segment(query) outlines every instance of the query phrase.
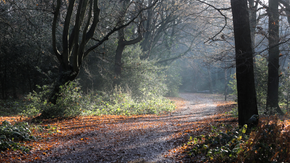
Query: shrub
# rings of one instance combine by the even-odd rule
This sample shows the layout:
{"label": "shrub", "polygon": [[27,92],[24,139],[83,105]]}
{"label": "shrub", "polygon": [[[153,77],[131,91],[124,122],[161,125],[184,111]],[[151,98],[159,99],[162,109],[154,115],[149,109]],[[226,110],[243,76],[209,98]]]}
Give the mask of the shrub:
{"label": "shrub", "polygon": [[29,130],[29,126],[27,122],[22,122],[11,125],[11,123],[7,121],[3,121],[1,125],[0,126],[0,150],[2,151],[8,149],[20,149],[24,151],[29,151],[29,148],[21,146],[21,144],[17,141],[27,141],[35,138],[29,134],[31,134],[31,131]]}
{"label": "shrub", "polygon": [[25,104],[26,103],[20,100],[11,100],[13,99],[1,100],[0,98],[0,116],[10,116],[17,115],[23,111],[23,107]]}
{"label": "shrub", "polygon": [[[280,123],[277,116],[273,116],[268,119],[269,120],[264,121],[264,123],[260,123],[259,127],[255,130],[251,132],[250,136],[247,142],[246,142],[242,145],[243,151],[244,152],[240,152],[238,156],[238,160],[240,160],[244,162],[280,162],[289,161],[290,157],[289,156],[289,129],[288,131],[284,130],[283,123]],[[284,133],[281,131],[285,131]]]}
{"label": "shrub", "polygon": [[226,126],[225,131],[226,132],[218,131],[216,126],[212,126],[212,131],[207,135],[202,135],[191,138],[188,144],[192,144],[190,149],[189,154],[194,159],[198,158],[198,159],[202,158],[203,160],[198,161],[207,162],[254,162],[258,163],[271,162],[286,162],[290,160],[289,149],[290,145],[289,138],[289,127],[284,127],[289,124],[289,120],[283,121],[278,120],[278,116],[271,116],[269,117],[262,117],[257,127],[250,130],[245,126],[241,129],[237,129],[230,126]]}
{"label": "shrub", "polygon": [[43,87],[43,92],[35,92],[27,96],[27,98],[30,102],[22,113],[27,116],[34,117],[41,113],[39,118],[43,119],[54,118],[66,118],[73,117],[77,116],[81,114],[90,115],[128,115],[151,114],[159,114],[163,112],[168,112],[174,110],[175,105],[165,98],[157,95],[153,93],[151,95],[147,95],[147,98],[132,98],[131,92],[127,87],[126,91],[120,87],[116,87],[113,91],[103,92],[99,91],[95,93],[93,91],[89,94],[83,94],[78,85],[78,81],[68,83],[64,86],[61,87],[61,97],[58,98],[55,105],[47,102],[48,101],[44,98],[48,87],[46,86]]}
{"label": "shrub", "polygon": [[29,117],[34,117],[41,113],[41,118],[61,118],[74,117],[81,114],[81,110],[80,106],[82,95],[82,91],[81,91],[77,80],[72,82],[69,82],[62,86],[60,86],[60,91],[59,96],[55,104],[50,103],[46,100],[48,99],[48,95],[50,92],[50,87],[46,85],[42,87],[42,91],[30,93],[26,98],[30,102],[27,106],[25,110],[24,109],[23,114]]}
{"label": "shrub", "polygon": [[151,114],[159,114],[163,112],[166,112],[174,110],[175,106],[175,105],[168,100],[163,97],[159,97],[148,99],[136,100],[138,99],[133,99],[131,94],[129,93],[131,92],[125,92],[122,88],[118,87],[116,87],[113,92],[109,93],[101,92],[96,93],[98,94],[91,94],[84,97],[85,101],[89,101],[84,108],[84,114],[99,115],[128,115]]}
{"label": "shrub", "polygon": [[204,157],[204,161],[208,160],[216,162],[231,162],[235,160],[240,152],[241,152],[240,145],[248,139],[248,137],[246,134],[247,128],[246,124],[244,127],[240,129],[236,129],[229,126],[227,126],[227,131],[225,132],[220,131],[216,131],[216,127],[212,126],[212,135],[203,135],[195,137],[193,140],[194,145],[190,153],[191,156],[202,155],[207,157]]}

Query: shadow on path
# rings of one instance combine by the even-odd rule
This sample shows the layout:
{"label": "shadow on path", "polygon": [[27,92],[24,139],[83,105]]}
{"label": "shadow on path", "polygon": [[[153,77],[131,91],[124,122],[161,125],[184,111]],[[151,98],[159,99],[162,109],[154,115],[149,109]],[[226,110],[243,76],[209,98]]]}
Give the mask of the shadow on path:
{"label": "shadow on path", "polygon": [[[145,160],[149,162],[176,162],[164,157],[169,150],[178,146],[186,141],[186,135],[183,134],[183,130],[192,128],[192,123],[215,114],[216,105],[213,99],[205,95],[185,93],[179,95],[186,100],[184,107],[178,109],[174,112],[170,114],[157,116],[136,118],[130,118],[126,120],[120,120],[112,123],[100,124],[99,129],[97,130],[81,134],[75,138],[67,141],[63,144],[52,150],[52,157],[48,157],[36,162],[67,162],[71,163],[92,162],[113,163],[122,162],[128,162],[134,160],[139,160],[138,162],[142,162],[141,160]],[[74,143],[76,139],[87,138],[87,141],[80,143]]]}

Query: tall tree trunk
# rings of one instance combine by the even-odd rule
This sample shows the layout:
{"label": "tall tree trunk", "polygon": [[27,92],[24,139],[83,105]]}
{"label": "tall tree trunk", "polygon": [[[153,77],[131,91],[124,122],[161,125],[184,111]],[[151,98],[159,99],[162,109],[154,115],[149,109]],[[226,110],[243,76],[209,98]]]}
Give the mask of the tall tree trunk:
{"label": "tall tree trunk", "polygon": [[6,69],[5,58],[6,58],[4,55],[3,59],[4,57],[3,61],[1,57],[1,70],[2,72],[0,76],[1,76],[1,90],[2,98],[5,99],[5,93],[6,85],[5,87],[6,73]]}
{"label": "tall tree trunk", "polygon": [[119,36],[118,41],[118,45],[116,50],[115,59],[115,75],[114,86],[119,85],[120,83],[121,74],[122,70],[122,55],[124,50],[126,46],[135,44],[141,41],[142,40],[142,36],[140,32],[140,28],[139,26],[138,33],[138,37],[132,40],[128,41],[125,40],[124,33],[124,29],[120,29],[120,31],[118,31]]}
{"label": "tall tree trunk", "polygon": [[[121,75],[122,69],[122,55],[124,50],[126,46],[135,44],[141,41],[143,37],[142,38],[141,29],[141,23],[140,25],[139,23],[137,33],[138,31],[138,37],[134,39],[127,41],[125,38],[125,28],[120,28],[122,29],[118,30],[118,45],[116,50],[115,59],[114,72],[115,70],[115,77],[113,85],[115,86],[120,84]],[[122,9],[123,11],[121,12],[122,14],[119,19],[119,26],[122,26],[125,18],[125,14],[127,9],[130,2],[129,0],[125,0],[122,2],[123,7]],[[140,21],[142,21],[141,18],[140,16]],[[137,5],[136,7],[138,7]]]}
{"label": "tall tree trunk", "polygon": [[268,70],[268,83],[267,100],[267,104],[266,109],[274,108],[276,109],[278,113],[283,114],[283,113],[279,107],[278,102],[278,98],[279,78],[279,46],[277,45],[279,42],[279,17],[278,8],[279,2],[276,0],[269,0],[269,8],[268,12],[269,18],[269,49]]}
{"label": "tall tree trunk", "polygon": [[119,37],[118,44],[116,51],[115,58],[115,73],[114,86],[119,85],[120,83],[121,74],[122,68],[122,54],[124,50],[126,45],[124,43],[124,29],[121,29],[118,33]]}
{"label": "tall tree trunk", "polygon": [[224,69],[225,81],[225,88],[224,93],[225,97],[225,101],[227,101],[228,88],[228,84],[227,73],[227,69]]}
{"label": "tall tree trunk", "polygon": [[250,24],[251,34],[252,48],[252,52],[255,53],[255,31],[257,24],[256,14],[257,8],[257,3],[255,4],[254,0],[249,0],[249,14]]}
{"label": "tall tree trunk", "polygon": [[4,71],[3,86],[3,99],[7,99],[8,98],[7,91],[8,93],[7,86],[7,57],[5,54],[4,59]]}
{"label": "tall tree trunk", "polygon": [[[147,10],[147,20],[143,22],[145,32],[144,33],[144,39],[141,44],[142,49],[144,52],[144,56],[140,57],[143,58],[144,58],[144,59],[149,57],[150,56],[151,46],[150,46],[152,42],[151,38],[152,36],[151,37],[152,30],[151,32],[152,28],[152,24],[153,16],[154,13],[152,8],[151,8]],[[148,3],[149,5],[152,4],[153,1],[152,0],[148,0]]]}
{"label": "tall tree trunk", "polygon": [[231,0],[232,12],[233,16],[234,32],[235,40],[236,62],[237,87],[238,95],[238,118],[239,126],[242,126],[247,123],[250,118],[254,115],[258,115],[256,95],[255,84],[254,80],[253,57],[251,38],[251,32],[249,20],[249,14],[247,4],[247,0]]}

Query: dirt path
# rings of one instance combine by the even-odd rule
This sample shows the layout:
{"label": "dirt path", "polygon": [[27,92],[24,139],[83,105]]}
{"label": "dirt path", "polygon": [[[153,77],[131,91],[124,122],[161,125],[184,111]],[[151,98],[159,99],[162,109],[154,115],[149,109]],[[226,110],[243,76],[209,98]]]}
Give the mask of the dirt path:
{"label": "dirt path", "polygon": [[150,116],[139,118],[134,118],[117,121],[112,121],[112,123],[101,124],[98,126],[99,130],[85,133],[79,136],[78,138],[88,137],[90,139],[86,143],[72,144],[73,140],[65,142],[57,148],[53,149],[52,154],[53,157],[48,157],[37,162],[75,162],[79,163],[84,162],[100,162],[104,163],[131,162],[152,162],[176,162],[173,160],[163,156],[167,155],[169,150],[174,148],[186,141],[187,137],[183,132],[186,128],[190,129],[189,122],[197,121],[208,116],[215,114],[215,103],[218,99],[213,95],[183,93],[179,95],[186,100],[183,106],[179,109],[171,114],[158,116]]}

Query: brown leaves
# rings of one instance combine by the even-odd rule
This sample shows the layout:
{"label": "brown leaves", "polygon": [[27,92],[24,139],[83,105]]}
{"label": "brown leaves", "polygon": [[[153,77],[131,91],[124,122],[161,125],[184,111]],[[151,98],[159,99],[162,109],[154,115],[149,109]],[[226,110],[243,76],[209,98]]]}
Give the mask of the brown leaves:
{"label": "brown leaves", "polygon": [[[68,140],[72,140],[74,143],[78,143],[78,140],[74,140],[77,137],[81,134],[96,130],[98,130],[103,127],[98,127],[99,124],[104,124],[113,122],[119,118],[124,119],[127,117],[115,116],[104,116],[100,117],[92,116],[86,116],[84,117],[79,117],[72,119],[64,120],[55,122],[50,120],[43,122],[46,124],[41,126],[48,129],[40,130],[36,127],[31,130],[33,136],[41,138],[35,141],[25,142],[25,146],[32,146],[31,154],[24,154],[20,151],[14,151],[8,150],[1,153],[0,162],[9,162],[16,159],[24,161],[24,160],[28,161],[39,160],[50,155],[52,149],[56,148],[56,147],[61,145]],[[5,120],[12,122],[20,121],[20,116],[15,117],[0,117],[1,122]],[[88,136],[79,139],[79,141],[85,142],[89,140]],[[49,125],[51,127],[46,127]]]}
{"label": "brown leaves", "polygon": [[[122,116],[113,115],[95,116],[83,116],[70,119],[56,120],[58,119],[44,121],[41,125],[44,129],[40,130],[37,128],[32,129],[32,134],[36,137],[42,138],[35,141],[25,142],[27,146],[31,146],[32,148],[30,154],[21,154],[20,151],[6,151],[1,153],[0,162],[11,162],[12,158],[27,162],[37,160],[41,160],[47,157],[53,157],[59,154],[55,150],[60,148],[65,150],[66,153],[77,149],[77,147],[83,147],[89,144],[96,143],[100,143],[104,146],[99,150],[105,150],[112,153],[112,150],[108,150],[110,146],[117,146],[131,139],[143,137],[145,139],[153,139],[155,135],[152,136],[152,133],[157,132],[164,134],[164,143],[172,143],[177,148],[170,149],[166,157],[172,157],[189,149],[191,145],[185,146],[179,146],[188,141],[188,135],[207,134],[211,132],[211,125],[215,125],[222,123],[232,118],[225,114],[223,114],[225,110],[229,110],[234,103],[229,103],[219,102],[218,114],[202,120],[196,121],[185,120],[193,115],[174,115],[170,116],[165,114],[160,116],[154,115]],[[186,106],[185,101],[180,98],[169,98],[175,103],[177,110]],[[21,117],[0,117],[1,121],[7,120],[10,121],[19,121]],[[88,147],[88,148],[93,150],[94,146]]]}

